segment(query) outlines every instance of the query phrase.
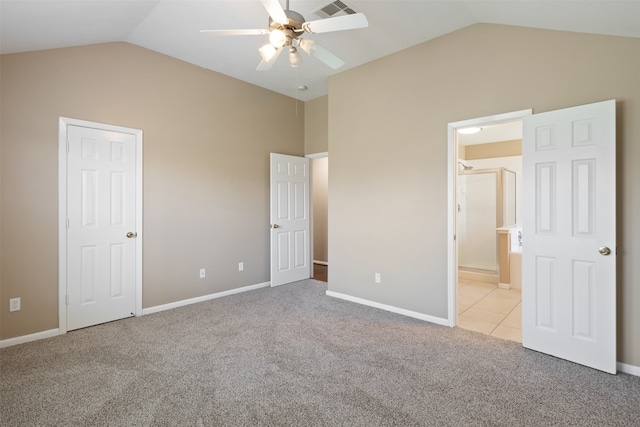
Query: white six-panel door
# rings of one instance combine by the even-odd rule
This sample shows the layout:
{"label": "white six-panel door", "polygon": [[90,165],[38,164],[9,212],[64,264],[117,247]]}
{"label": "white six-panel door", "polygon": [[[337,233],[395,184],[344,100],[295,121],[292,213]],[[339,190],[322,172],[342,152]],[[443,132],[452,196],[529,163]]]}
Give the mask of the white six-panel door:
{"label": "white six-panel door", "polygon": [[67,331],[135,315],[136,308],[136,135],[78,126],[67,126],[67,225],[66,270],[67,274],[66,293]]}
{"label": "white six-panel door", "polygon": [[309,278],[311,273],[310,264],[310,257],[309,181],[309,159],[300,157],[271,153],[271,177],[270,182],[271,202],[271,286],[276,286]]}
{"label": "white six-panel door", "polygon": [[523,190],[525,197],[523,208],[523,346],[611,373],[616,373],[616,271],[615,100],[593,104],[533,115],[524,118],[523,147]]}

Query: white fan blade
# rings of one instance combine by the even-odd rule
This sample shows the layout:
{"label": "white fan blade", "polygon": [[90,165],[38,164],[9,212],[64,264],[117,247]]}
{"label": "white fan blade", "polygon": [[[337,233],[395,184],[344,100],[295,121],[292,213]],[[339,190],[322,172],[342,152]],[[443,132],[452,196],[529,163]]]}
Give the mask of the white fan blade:
{"label": "white fan blade", "polygon": [[316,45],[315,52],[313,56],[323,62],[327,65],[333,69],[337,69],[343,66],[346,63],[332,53],[318,45]]}
{"label": "white fan blade", "polygon": [[272,58],[268,61],[262,60],[259,65],[258,64],[257,70],[262,71],[270,70],[275,62],[276,62],[281,53],[284,49],[285,48],[277,48],[276,52]]}
{"label": "white fan blade", "polygon": [[261,0],[263,5],[272,19],[277,22],[283,24],[288,24],[288,19],[283,9],[278,0]]}
{"label": "white fan blade", "polygon": [[201,33],[207,33],[215,35],[220,35],[224,36],[231,35],[231,36],[236,35],[260,35],[269,34],[269,30],[265,29],[240,29],[236,30],[200,30]]}
{"label": "white fan blade", "polygon": [[312,33],[323,33],[328,32],[354,29],[368,27],[368,22],[366,16],[360,12],[355,14],[347,15],[324,19],[307,22],[302,25],[305,31]]}

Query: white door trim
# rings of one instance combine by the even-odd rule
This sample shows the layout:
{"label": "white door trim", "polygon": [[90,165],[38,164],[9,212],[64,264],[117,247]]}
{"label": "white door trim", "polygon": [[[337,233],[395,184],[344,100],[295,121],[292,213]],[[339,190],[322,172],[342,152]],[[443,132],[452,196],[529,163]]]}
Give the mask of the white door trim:
{"label": "white door trim", "polygon": [[449,238],[447,248],[448,290],[448,302],[447,325],[453,327],[457,325],[457,244],[456,240],[457,202],[456,198],[457,180],[457,169],[458,171],[457,156],[456,130],[462,128],[474,126],[482,126],[519,120],[534,113],[532,109],[523,110],[489,116],[448,123],[448,197],[447,201],[448,211],[448,218],[447,229]]}
{"label": "white door trim", "polygon": [[318,153],[314,153],[305,155],[304,157],[306,157],[310,159],[316,159],[321,158],[328,157],[329,153],[327,152],[320,152]]}
{"label": "white door trim", "polygon": [[142,145],[143,137],[142,130],[123,127],[64,117],[59,117],[58,178],[58,217],[59,229],[58,233],[59,239],[58,251],[59,265],[59,310],[59,334],[67,333],[67,311],[66,307],[67,277],[67,160],[67,127],[71,125],[123,133],[134,134],[136,141],[136,221],[135,228],[138,235],[135,241],[136,264],[135,287],[136,291],[135,302],[135,316],[142,316],[142,239],[143,235],[142,220],[142,192],[143,188],[142,183]]}

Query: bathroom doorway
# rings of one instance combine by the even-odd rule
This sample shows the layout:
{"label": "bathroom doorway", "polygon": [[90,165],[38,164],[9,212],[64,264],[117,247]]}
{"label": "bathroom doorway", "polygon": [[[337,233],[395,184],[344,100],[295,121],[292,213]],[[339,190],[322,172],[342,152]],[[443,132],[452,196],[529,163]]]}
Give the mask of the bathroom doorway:
{"label": "bathroom doorway", "polygon": [[516,120],[468,128],[459,129],[456,133],[457,155],[456,197],[457,287],[457,325],[462,328],[518,342],[522,340],[521,272],[518,251],[521,247],[522,153],[522,120]]}

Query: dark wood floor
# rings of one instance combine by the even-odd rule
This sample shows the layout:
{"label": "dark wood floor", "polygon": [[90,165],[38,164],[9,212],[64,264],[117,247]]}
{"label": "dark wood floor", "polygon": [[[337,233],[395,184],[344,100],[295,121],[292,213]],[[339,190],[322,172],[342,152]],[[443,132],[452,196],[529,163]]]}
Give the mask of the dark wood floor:
{"label": "dark wood floor", "polygon": [[327,282],[328,274],[328,266],[326,265],[317,264],[313,264],[314,268],[314,279],[320,281]]}

